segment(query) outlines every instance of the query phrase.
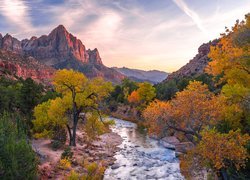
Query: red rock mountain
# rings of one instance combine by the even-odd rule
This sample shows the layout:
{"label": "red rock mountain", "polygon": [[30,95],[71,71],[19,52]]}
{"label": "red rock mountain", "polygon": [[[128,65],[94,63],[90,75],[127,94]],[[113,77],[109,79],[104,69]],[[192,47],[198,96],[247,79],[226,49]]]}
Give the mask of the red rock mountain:
{"label": "red rock mountain", "polygon": [[83,72],[88,78],[96,77],[100,76],[107,80],[114,82],[120,82],[125,76],[114,70],[103,65],[101,58],[97,49],[91,50],[87,50],[81,41],[67,31],[63,25],[60,25],[52,31],[49,35],[44,35],[38,38],[34,37],[20,41],[13,37],[7,34],[3,37],[0,33],[0,49],[2,49],[14,52],[23,56],[30,56],[36,58],[40,62],[58,69],[66,68],[69,69],[71,68]]}
{"label": "red rock mountain", "polygon": [[167,81],[173,79],[179,79],[185,77],[191,77],[199,75],[203,73],[204,73],[205,68],[210,60],[208,57],[208,55],[210,51],[210,46],[215,46],[218,42],[218,40],[214,40],[207,43],[202,44],[198,49],[198,54],[185,65],[178,70],[168,75],[167,79],[164,81]]}
{"label": "red rock mountain", "polygon": [[35,59],[32,57],[24,57],[18,54],[13,52],[0,49],[0,76],[6,76],[11,78],[20,77],[24,78],[25,79],[30,77],[31,78],[37,82],[45,84],[50,84],[51,80],[52,77],[56,70],[53,68],[45,65],[39,62]]}

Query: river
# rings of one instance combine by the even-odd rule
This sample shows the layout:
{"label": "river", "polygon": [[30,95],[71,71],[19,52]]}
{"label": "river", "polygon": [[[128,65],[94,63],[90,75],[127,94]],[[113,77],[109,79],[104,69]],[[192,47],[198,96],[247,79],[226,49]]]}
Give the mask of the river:
{"label": "river", "polygon": [[160,145],[157,140],[150,138],[144,133],[139,132],[135,123],[130,122],[118,119],[112,118],[117,123],[112,127],[112,131],[118,133],[123,139],[123,143],[118,147],[122,148],[115,154],[116,162],[105,171],[104,180],[119,180],[117,179],[126,180],[141,180],[152,179],[171,180],[175,180],[184,179],[180,172],[179,163],[178,159],[177,159],[173,150],[167,149]]}

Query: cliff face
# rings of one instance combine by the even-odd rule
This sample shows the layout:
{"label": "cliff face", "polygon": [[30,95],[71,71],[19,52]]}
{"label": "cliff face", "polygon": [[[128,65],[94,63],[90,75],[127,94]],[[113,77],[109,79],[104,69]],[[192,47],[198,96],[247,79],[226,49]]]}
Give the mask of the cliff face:
{"label": "cliff face", "polygon": [[66,30],[64,26],[60,25],[52,31],[49,35],[44,35],[38,38],[34,37],[20,41],[7,34],[4,37],[0,36],[0,48],[6,50],[19,54],[23,56],[30,56],[35,58],[40,62],[58,69],[66,68],[70,69],[71,68],[83,72],[87,76],[91,78],[100,76],[107,80],[114,82],[120,82],[125,76],[114,70],[103,65],[101,58],[97,49],[91,50],[86,50],[86,49],[82,42]]}
{"label": "cliff face", "polygon": [[210,60],[208,57],[208,55],[210,51],[210,46],[215,46],[218,42],[218,40],[213,40],[213,41],[206,43],[202,44],[198,49],[198,54],[191,60],[185,65],[178,70],[168,75],[167,79],[164,81],[167,81],[173,79],[179,79],[185,77],[191,77],[199,75],[205,72],[205,68]]}
{"label": "cliff face", "polygon": [[21,55],[14,53],[10,51],[2,50],[0,50],[0,76],[6,76],[11,78],[15,78],[15,76],[24,78],[25,79],[30,77],[31,78],[37,82],[45,84],[49,84],[54,73],[55,73],[55,69],[40,63],[35,59],[31,57],[22,57]]}

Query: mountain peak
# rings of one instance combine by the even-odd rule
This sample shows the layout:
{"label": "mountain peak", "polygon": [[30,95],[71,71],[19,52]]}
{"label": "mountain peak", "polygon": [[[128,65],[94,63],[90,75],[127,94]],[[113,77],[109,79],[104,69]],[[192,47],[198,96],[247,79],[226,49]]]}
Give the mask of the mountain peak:
{"label": "mountain peak", "polygon": [[50,36],[54,36],[58,34],[60,36],[65,36],[66,34],[66,36],[70,34],[67,30],[63,25],[59,25],[54,29],[53,29],[49,35]]}
{"label": "mountain peak", "polygon": [[67,31],[68,32],[66,28],[62,25],[58,25],[54,30]]}
{"label": "mountain peak", "polygon": [[94,50],[87,50],[81,40],[66,30],[66,29],[63,25],[59,25],[48,34],[50,35],[43,35],[39,37],[34,37],[20,41],[14,38],[9,35],[4,35],[6,36],[0,39],[0,49],[11,51],[22,55],[34,57],[36,59],[40,62],[49,66],[60,69],[65,68],[70,69],[74,69],[85,73],[90,78],[99,76],[104,78],[113,82],[121,82],[119,81],[125,77],[116,71],[105,66],[96,47]]}
{"label": "mountain peak", "polygon": [[98,65],[102,64],[102,62],[99,52],[97,48],[96,48],[93,50],[88,49],[87,52],[89,56],[89,62],[92,64],[100,64]]}

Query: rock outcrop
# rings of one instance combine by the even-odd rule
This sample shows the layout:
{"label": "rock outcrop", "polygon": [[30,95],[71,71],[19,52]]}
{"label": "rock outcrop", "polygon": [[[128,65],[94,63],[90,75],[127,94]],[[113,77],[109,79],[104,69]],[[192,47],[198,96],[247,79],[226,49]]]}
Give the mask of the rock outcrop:
{"label": "rock outcrop", "polygon": [[24,57],[18,54],[14,53],[10,51],[2,50],[0,48],[0,76],[5,76],[11,78],[21,77],[24,79],[28,78],[32,78],[34,80],[39,83],[42,83],[46,85],[50,84],[51,80],[52,77],[56,70],[39,62],[35,59],[32,57]]}
{"label": "rock outcrop", "polygon": [[199,75],[203,73],[204,73],[205,68],[210,60],[208,56],[208,55],[210,51],[210,46],[215,46],[218,42],[218,40],[214,40],[207,43],[202,44],[198,49],[198,54],[191,60],[185,65],[178,70],[168,75],[167,79],[164,81],[167,81],[173,79],[179,79],[185,77],[191,77]]}
{"label": "rock outcrop", "polygon": [[52,31],[49,35],[44,35],[38,38],[33,36],[29,39],[25,39],[20,41],[8,34],[7,33],[4,37],[0,36],[0,48],[6,50],[11,51],[20,55],[25,56],[29,56],[33,57],[42,63],[55,68],[58,69],[66,68],[69,69],[71,68],[82,72],[90,78],[100,76],[107,80],[114,82],[120,82],[125,76],[114,70],[103,65],[102,60],[97,49],[91,50],[87,50],[81,41],[67,31],[63,25],[60,25]]}

